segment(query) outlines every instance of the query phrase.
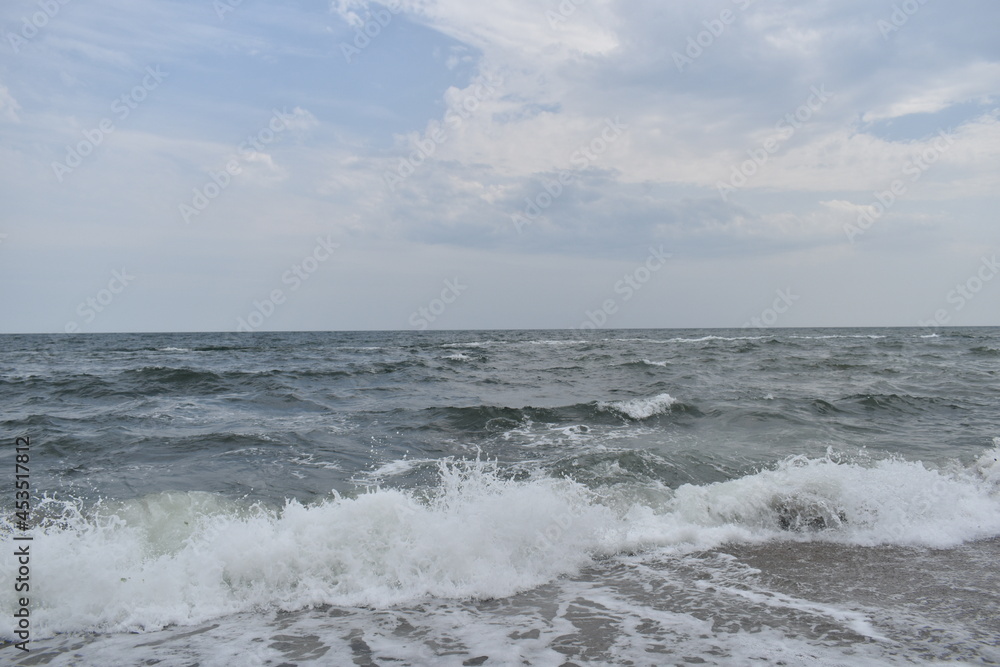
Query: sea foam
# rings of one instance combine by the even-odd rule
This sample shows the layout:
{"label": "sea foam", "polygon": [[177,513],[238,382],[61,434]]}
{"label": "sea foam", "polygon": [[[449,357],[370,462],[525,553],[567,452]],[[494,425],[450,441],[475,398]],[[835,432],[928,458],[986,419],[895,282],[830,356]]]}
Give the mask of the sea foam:
{"label": "sea foam", "polygon": [[[49,501],[45,509],[51,518],[33,532],[31,601],[36,634],[78,630],[115,632],[158,629],[170,624],[189,624],[228,614],[260,608],[297,609],[319,604],[384,606],[430,596],[452,598],[497,598],[545,583],[588,562],[592,554],[615,547],[606,536],[615,523],[612,511],[592,500],[590,490],[571,481],[549,478],[515,481],[500,477],[491,463],[442,464],[440,486],[432,498],[421,499],[397,490],[380,489],[351,498],[335,497],[307,507],[292,499],[280,511],[258,505],[246,506],[208,493],[165,493],[120,503],[102,503],[86,512],[78,502]],[[12,586],[0,592],[0,635],[11,636]],[[3,535],[2,567],[16,571],[8,526]]]}
{"label": "sea foam", "polygon": [[[860,545],[908,545],[941,548],[1000,535],[1000,486],[997,482],[1000,448],[988,451],[971,466],[940,470],[907,460],[849,461],[830,454],[821,458],[791,457],[768,469],[724,482],[661,489],[653,502],[646,486],[633,494],[544,475],[514,477],[492,462],[441,462],[438,486],[428,497],[393,489],[375,489],[354,497],[334,496],[307,506],[291,499],[280,509],[204,493],[164,493],[88,507],[79,501],[45,500],[38,511],[49,518],[32,531],[31,588],[32,625],[36,638],[64,631],[127,632],[198,623],[229,614],[264,609],[294,610],[324,604],[381,608],[426,599],[475,599],[505,597],[578,571],[595,557],[627,553],[684,553],[729,543],[777,540],[813,541]],[[0,636],[12,637],[13,587],[0,589]],[[11,525],[0,526],[0,569],[16,572]]]}
{"label": "sea foam", "polygon": [[655,415],[667,412],[677,400],[666,392],[650,398],[640,398],[623,401],[606,402],[602,401],[597,403],[598,409],[608,411],[616,412],[635,420],[647,419]]}

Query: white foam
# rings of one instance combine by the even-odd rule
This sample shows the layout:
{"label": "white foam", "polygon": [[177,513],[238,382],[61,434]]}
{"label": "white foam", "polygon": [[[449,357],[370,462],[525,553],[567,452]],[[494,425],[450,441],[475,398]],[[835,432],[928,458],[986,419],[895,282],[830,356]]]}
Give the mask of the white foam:
{"label": "white foam", "polygon": [[704,342],[718,340],[733,342],[733,341],[754,340],[759,340],[769,337],[767,336],[744,336],[728,337],[712,335],[708,335],[698,338],[685,338],[681,337],[669,339],[667,342],[672,342],[691,343]]}
{"label": "white foam", "polygon": [[536,345],[576,345],[587,344],[591,341],[583,340],[533,340],[524,342],[527,344]]}
{"label": "white foam", "polygon": [[337,462],[317,460],[314,454],[310,452],[298,453],[289,458],[291,462],[297,465],[308,467],[316,467],[331,470],[341,470],[341,466]]}
{"label": "white foam", "polygon": [[727,341],[762,340],[773,336],[758,335],[754,336],[739,336],[731,337],[712,335],[707,335],[702,337],[694,338],[676,337],[668,339],[634,338],[609,338],[601,339],[605,342],[635,342],[655,344],[680,343],[698,343],[718,340]]}
{"label": "white foam", "polygon": [[477,341],[441,344],[441,347],[446,348],[473,348],[486,347],[488,346],[502,343],[504,341],[496,341],[490,340],[488,341]]}
{"label": "white foam", "polygon": [[[379,488],[352,498],[333,497],[308,506],[292,500],[279,510],[206,493],[167,493],[85,509],[82,503],[46,500],[38,512],[52,517],[32,534],[32,627],[37,638],[65,631],[114,632],[156,629],[171,624],[187,625],[258,609],[297,609],[320,604],[381,607],[426,599],[505,597],[577,571],[594,557],[626,552],[683,553],[716,547],[727,542],[823,541],[857,545],[897,544],[943,548],[1000,535],[1000,487],[997,483],[1000,443],[971,466],[940,470],[900,459],[852,463],[830,455],[820,458],[792,457],[769,469],[725,482],[658,489],[653,499],[648,488],[593,490],[571,480],[538,476],[515,480],[500,474],[496,463],[439,463],[440,484],[426,496]],[[12,526],[0,517],[0,571],[16,572]],[[0,588],[0,636],[12,636],[13,586]],[[866,636],[878,636],[862,617],[836,617]],[[816,607],[809,611],[835,617],[834,612]]]}
{"label": "white foam", "polygon": [[[659,523],[654,530],[654,541],[672,541],[685,532],[703,546],[718,544],[717,539],[760,540],[773,538],[828,541],[867,546],[890,544],[944,548],[1000,534],[1000,500],[996,488],[968,469],[947,473],[925,467],[923,463],[890,458],[870,465],[841,461],[831,456],[818,459],[791,457],[773,469],[729,481],[702,486],[684,485],[678,489],[672,501],[669,521]],[[656,535],[655,530],[667,531]]]}
{"label": "white foam", "polygon": [[668,362],[666,361],[652,361],[647,359],[643,359],[643,363],[651,366],[666,367]]}
{"label": "white foam", "polygon": [[820,340],[831,339],[858,339],[862,338],[873,339],[883,339],[888,337],[884,335],[869,334],[835,335],[799,336],[789,336],[789,338],[798,339]]}
{"label": "white foam", "polygon": [[[39,638],[55,632],[81,630],[120,632],[161,628],[169,624],[189,624],[256,608],[296,609],[317,604],[385,606],[430,596],[452,598],[503,597],[544,583],[588,563],[592,554],[615,548],[609,532],[615,524],[611,510],[592,501],[590,491],[572,481],[543,478],[517,482],[503,479],[487,464],[442,467],[440,491],[426,503],[397,490],[378,490],[352,498],[333,498],[310,507],[290,500],[280,512],[259,506],[241,508],[214,495],[194,493],[160,494],[125,503],[101,505],[86,517],[77,503],[65,503],[60,519],[34,532],[32,576],[45,584],[32,592],[33,629]],[[0,635],[12,633],[13,587],[0,590]],[[0,567],[16,572],[10,539],[5,534]]]}
{"label": "white foam", "polygon": [[757,605],[782,609],[792,609],[812,615],[825,616],[863,636],[882,641],[890,640],[875,630],[869,617],[862,613],[818,603],[772,591],[759,591],[748,588],[744,582],[734,586],[721,585],[717,582],[700,581],[695,583],[696,587],[704,589],[710,586],[716,591],[736,597],[741,597]]}
{"label": "white foam", "polygon": [[[505,431],[502,435],[503,439],[507,441],[517,440],[520,446],[527,447],[560,446],[558,447],[577,446],[598,436],[593,428],[583,424],[573,425],[543,424],[540,428],[536,428],[534,422],[529,419],[526,419],[515,428]],[[602,432],[599,437],[606,440],[614,436]]]}
{"label": "white foam", "polygon": [[670,407],[677,401],[666,392],[650,398],[638,398],[625,401],[601,402],[597,404],[598,409],[617,412],[636,420],[642,420],[669,411]]}
{"label": "white foam", "polygon": [[492,346],[536,345],[560,346],[567,345],[578,345],[587,344],[591,342],[586,340],[569,340],[547,339],[540,339],[538,340],[514,341],[505,341],[493,340],[450,343],[442,344],[441,347],[446,348],[476,348]]}
{"label": "white foam", "polygon": [[406,475],[416,468],[428,465],[437,465],[438,461],[433,459],[421,458],[403,458],[382,463],[376,469],[363,473],[363,476],[368,479],[379,480],[391,477]]}
{"label": "white foam", "polygon": [[447,355],[443,358],[447,360],[460,361],[468,361],[472,359],[469,355],[462,353],[455,353],[453,354]]}
{"label": "white foam", "polygon": [[1000,487],[1000,437],[994,437],[992,443],[996,446],[994,449],[986,451],[977,461],[975,465],[975,469],[982,478],[993,485]]}

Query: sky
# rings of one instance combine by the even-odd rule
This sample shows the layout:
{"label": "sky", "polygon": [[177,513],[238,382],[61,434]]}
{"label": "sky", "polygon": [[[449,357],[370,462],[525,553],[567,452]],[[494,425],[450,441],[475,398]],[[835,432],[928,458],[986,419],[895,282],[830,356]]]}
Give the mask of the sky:
{"label": "sky", "polygon": [[1000,325],[1000,225],[1000,4],[993,0],[675,0],[337,1],[191,0],[5,0],[0,15],[0,333],[694,327],[947,326]]}

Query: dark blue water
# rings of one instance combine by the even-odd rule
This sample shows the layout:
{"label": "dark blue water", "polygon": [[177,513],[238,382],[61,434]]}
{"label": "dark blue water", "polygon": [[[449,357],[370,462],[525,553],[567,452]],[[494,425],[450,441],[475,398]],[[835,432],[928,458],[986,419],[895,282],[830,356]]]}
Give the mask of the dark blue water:
{"label": "dark blue water", "polygon": [[[1000,661],[1000,589],[994,579],[1000,521],[1000,468],[994,466],[1000,433],[1000,329],[907,329],[554,331],[147,334],[0,337],[0,397],[3,438],[31,437],[37,561],[36,646],[53,651],[58,664],[132,664],[147,654],[170,664],[457,664],[487,656],[483,664],[673,664],[687,657],[718,664],[761,663],[877,664],[941,660]],[[200,638],[145,652],[138,645],[194,630]],[[250,648],[215,635],[238,629],[259,641]],[[4,611],[14,608],[13,590],[0,591]],[[0,456],[13,472],[13,446]],[[14,528],[4,527],[5,552]]]}

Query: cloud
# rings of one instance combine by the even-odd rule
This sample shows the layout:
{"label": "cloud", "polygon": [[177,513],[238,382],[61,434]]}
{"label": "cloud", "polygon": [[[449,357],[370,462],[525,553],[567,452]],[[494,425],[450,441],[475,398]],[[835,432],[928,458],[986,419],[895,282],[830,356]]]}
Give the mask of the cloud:
{"label": "cloud", "polygon": [[10,92],[7,87],[0,85],[0,119],[13,123],[19,123],[20,119],[17,113],[21,108],[17,101]]}
{"label": "cloud", "polygon": [[288,128],[294,130],[308,130],[318,126],[319,122],[313,114],[306,110],[297,106],[292,109],[291,113],[285,115],[283,119]]}
{"label": "cloud", "polygon": [[[444,112],[419,131],[397,137],[396,154],[386,158],[370,156],[368,164],[385,174],[445,127],[449,133],[392,197],[382,200],[391,209],[395,200],[428,214],[409,214],[411,236],[455,243],[506,243],[510,217],[565,170],[573,182],[531,227],[543,247],[583,251],[618,247],[611,233],[600,233],[597,218],[633,234],[725,243],[738,239],[829,243],[841,225],[828,202],[843,201],[866,207],[872,196],[919,163],[920,188],[911,187],[910,200],[947,197],[949,187],[959,185],[966,194],[991,195],[997,164],[982,147],[1000,142],[995,115],[971,116],[941,127],[955,138],[947,151],[934,151],[937,134],[891,139],[872,133],[871,122],[946,109],[970,100],[988,101],[1000,78],[1000,64],[983,60],[962,63],[943,55],[935,66],[898,61],[877,30],[878,13],[859,1],[844,6],[733,2],[710,8],[694,1],[652,6],[649,2],[562,3],[579,9],[556,20],[532,4],[515,2],[476,11],[453,1],[399,3],[407,15],[482,52],[479,69],[503,80],[496,94],[476,100],[475,83],[443,92]],[[719,188],[771,137],[781,145],[736,192],[736,199],[749,200],[761,193],[816,193],[811,205],[735,211],[709,205]],[[596,159],[576,166],[572,157],[598,135],[609,116],[628,126],[627,132]],[[782,120],[802,109],[817,88],[829,89],[831,96],[802,122],[777,130]],[[690,69],[679,72],[670,54],[684,51],[690,37],[705,43]],[[451,129],[444,119],[472,98],[477,110]],[[914,36],[933,26],[934,14],[928,9],[906,28]],[[733,18],[719,35],[712,33],[723,9]],[[659,188],[658,199],[640,194],[641,187]],[[590,188],[586,205],[579,201],[585,188]],[[696,196],[678,194],[693,187]]]}
{"label": "cloud", "polygon": [[[84,13],[71,3],[23,48],[0,89],[0,174],[11,240],[63,238],[68,258],[77,246],[111,253],[118,264],[162,248],[205,284],[253,274],[279,248],[296,255],[299,237],[334,232],[374,257],[391,245],[405,259],[410,248],[455,260],[494,253],[538,264],[558,256],[585,275],[592,264],[630,262],[661,243],[682,262],[714,261],[786,280],[768,267],[808,265],[804,258],[822,256],[830,276],[841,259],[868,252],[872,267],[908,243],[928,257],[981,245],[991,237],[1000,182],[1000,51],[993,32],[1000,6],[977,0],[959,6],[928,2],[887,38],[877,26],[893,9],[867,0],[809,3],[788,0],[556,0],[541,4],[520,0],[478,5],[459,0],[335,1],[326,6],[245,2],[219,17],[210,3],[101,0]],[[900,178],[907,190],[859,241],[851,245],[842,231]],[[51,167],[107,117],[116,127],[62,183]],[[242,171],[186,226],[177,211],[235,158]],[[142,80],[144,68],[158,64],[170,76],[124,119],[108,106]],[[348,62],[340,46],[387,11],[393,18]],[[283,131],[261,136],[276,108],[284,114]],[[953,138],[945,151],[935,147],[941,130]],[[234,278],[226,289],[238,295],[244,284]],[[258,137],[259,146],[240,149],[248,137]],[[262,245],[248,250],[248,232]],[[567,295],[555,281],[553,299]],[[416,269],[401,260],[400,275]],[[830,94],[818,104],[816,89]]]}
{"label": "cloud", "polygon": [[939,112],[955,105],[970,101],[978,101],[988,104],[996,100],[1000,90],[1000,62],[984,62],[980,61],[955,67],[945,71],[931,71],[918,78],[912,78],[895,85],[894,97],[879,107],[865,113],[862,120],[869,122],[915,114],[929,114]]}

